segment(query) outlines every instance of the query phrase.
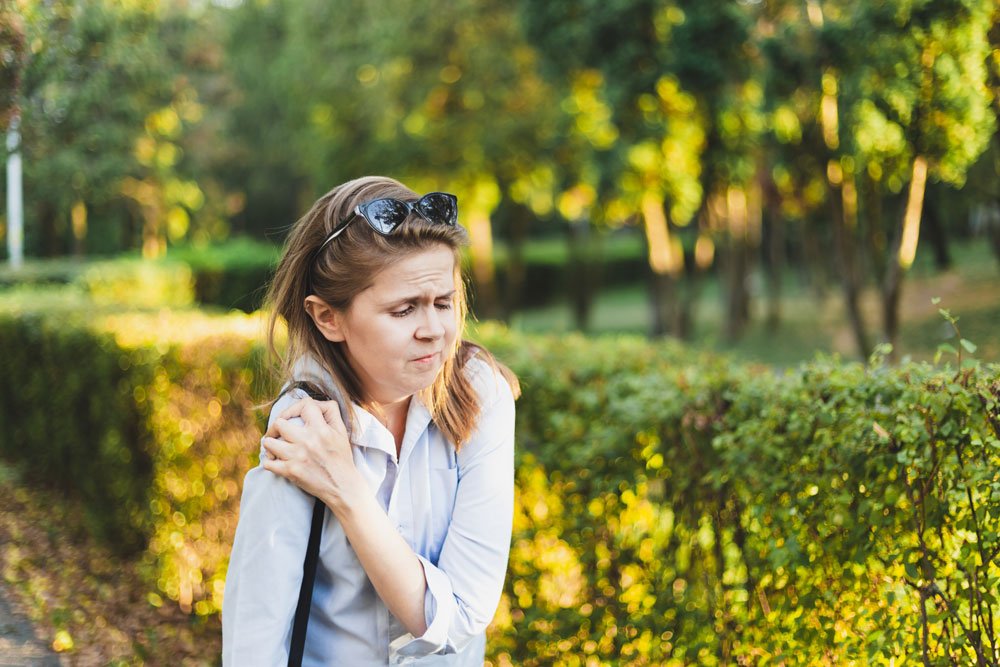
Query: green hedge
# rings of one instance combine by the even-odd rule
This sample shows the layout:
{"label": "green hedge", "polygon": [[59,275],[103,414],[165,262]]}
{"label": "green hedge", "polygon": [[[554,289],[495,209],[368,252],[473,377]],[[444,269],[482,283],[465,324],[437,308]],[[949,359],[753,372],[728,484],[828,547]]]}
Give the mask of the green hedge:
{"label": "green hedge", "polygon": [[[33,288],[61,285],[78,287],[101,303],[125,305],[138,308],[185,307],[194,303],[250,313],[261,307],[266,287],[272,276],[280,254],[279,246],[239,236],[224,243],[207,246],[172,246],[163,260],[151,262],[128,256],[95,261],[67,259],[30,261],[17,272],[0,266],[0,290]],[[572,279],[567,248],[560,239],[527,245],[520,307],[545,306],[567,295]],[[631,237],[608,241],[599,262],[596,258],[587,273],[598,276],[597,283],[603,286],[629,285],[645,280],[649,270],[639,241]],[[496,273],[497,289],[502,296],[508,288],[509,272],[506,250],[497,252]],[[474,294],[476,286],[473,279],[469,284]]]}
{"label": "green hedge", "polygon": [[280,248],[276,245],[264,243],[244,237],[238,237],[224,243],[203,247],[195,246],[172,248],[169,255],[171,261],[180,261],[190,266],[193,276],[193,287],[196,301],[201,304],[219,306],[227,310],[238,309],[248,313],[259,309],[263,301],[265,286],[270,280],[280,255]]}
{"label": "green hedge", "polygon": [[19,307],[18,302],[31,301],[22,296],[27,293],[35,293],[58,299],[66,298],[66,294],[73,294],[78,300],[76,308],[88,303],[117,308],[138,308],[183,307],[191,305],[195,299],[191,267],[174,260],[155,263],[131,257],[83,262],[68,260],[47,260],[30,262],[17,272],[6,268],[0,272],[0,299]]}
{"label": "green hedge", "polygon": [[[490,633],[489,653],[495,664],[792,664],[901,663],[904,657],[931,665],[1000,660],[1000,562],[1000,367],[987,364],[962,370],[920,364],[893,368],[819,360],[779,375],[765,367],[742,365],[676,345],[631,338],[606,339],[522,337],[484,324],[476,335],[520,374],[525,392],[518,405],[517,505],[509,574],[500,611]],[[274,390],[258,377],[260,322],[247,316],[209,317],[193,313],[92,315],[84,325],[61,316],[59,327],[22,311],[0,316],[3,373],[9,378],[0,410],[17,435],[4,441],[3,456],[31,464],[36,474],[74,490],[105,535],[146,539],[142,556],[150,587],[198,614],[217,613],[243,473],[255,462],[260,423],[251,406]],[[13,344],[32,362],[14,363]]]}
{"label": "green hedge", "polygon": [[640,664],[890,664],[906,657],[931,664],[995,664],[1000,658],[1000,368],[992,364],[959,371],[922,364],[891,368],[819,360],[778,376],[767,368],[733,365],[671,346],[653,346],[637,340],[520,339],[499,335],[488,340],[521,373],[526,395],[519,405],[519,511],[505,607],[507,629],[496,635],[491,650],[509,654],[516,665],[575,664],[567,655]]}
{"label": "green hedge", "polygon": [[31,310],[31,303],[0,301],[0,373],[10,380],[0,384],[0,423],[8,425],[8,435],[0,440],[0,456],[18,463],[29,478],[55,487],[80,501],[89,530],[121,554],[138,554],[152,590],[178,602],[184,609],[205,615],[220,610],[227,555],[235,526],[240,484],[247,469],[256,463],[261,418],[252,407],[256,397],[269,395],[271,389],[261,375],[260,318],[242,315],[208,316],[196,311],[122,313],[90,303],[86,319],[69,309],[44,308],[44,314]]}

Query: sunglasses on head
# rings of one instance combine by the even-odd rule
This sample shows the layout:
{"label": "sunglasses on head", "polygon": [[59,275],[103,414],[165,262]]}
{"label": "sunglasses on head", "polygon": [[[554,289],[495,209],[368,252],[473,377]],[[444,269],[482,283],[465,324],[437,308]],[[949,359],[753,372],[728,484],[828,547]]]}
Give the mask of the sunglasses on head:
{"label": "sunglasses on head", "polygon": [[317,253],[322,251],[331,241],[341,234],[356,217],[361,216],[374,231],[384,236],[391,235],[413,212],[432,224],[444,224],[453,226],[457,224],[457,196],[442,192],[433,192],[425,195],[415,202],[408,202],[392,198],[382,198],[364,202],[356,206],[352,215],[342,220],[320,247]]}

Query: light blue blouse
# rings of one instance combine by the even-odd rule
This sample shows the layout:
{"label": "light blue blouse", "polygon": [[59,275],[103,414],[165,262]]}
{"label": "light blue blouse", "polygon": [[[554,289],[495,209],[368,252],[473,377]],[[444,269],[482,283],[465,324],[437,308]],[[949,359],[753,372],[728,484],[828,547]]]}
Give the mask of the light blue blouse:
{"label": "light blue blouse", "polygon": [[[514,400],[508,383],[484,361],[474,358],[465,366],[483,406],[473,435],[458,453],[431,421],[430,413],[415,395],[411,401],[399,458],[390,432],[371,414],[354,404],[355,430],[351,436],[355,464],[381,505],[423,565],[426,580],[425,605],[426,632],[420,637],[411,636],[381,602],[333,513],[326,512],[303,664],[308,667],[385,665],[394,664],[482,666],[485,648],[485,629],[493,617],[500,598],[509,553],[513,510],[513,456]],[[229,667],[286,666],[291,626],[301,583],[303,562],[310,529],[313,499],[288,481],[257,466],[245,477],[239,520],[227,574],[223,610],[223,664]],[[290,391],[273,406],[270,420],[305,394]],[[323,378],[317,363],[299,364],[298,379]]]}

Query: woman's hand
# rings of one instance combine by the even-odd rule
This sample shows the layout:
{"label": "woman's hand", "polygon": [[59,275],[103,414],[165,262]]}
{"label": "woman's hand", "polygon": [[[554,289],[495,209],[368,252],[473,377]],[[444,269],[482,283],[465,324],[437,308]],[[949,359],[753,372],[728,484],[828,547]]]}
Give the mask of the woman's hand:
{"label": "woman's hand", "polygon": [[[304,491],[319,498],[335,512],[343,502],[363,490],[364,482],[354,464],[350,441],[336,401],[317,401],[310,398],[304,398],[285,409],[272,423],[261,441],[267,455],[262,461],[263,468],[287,479]],[[294,423],[289,420],[299,416],[304,423]]]}

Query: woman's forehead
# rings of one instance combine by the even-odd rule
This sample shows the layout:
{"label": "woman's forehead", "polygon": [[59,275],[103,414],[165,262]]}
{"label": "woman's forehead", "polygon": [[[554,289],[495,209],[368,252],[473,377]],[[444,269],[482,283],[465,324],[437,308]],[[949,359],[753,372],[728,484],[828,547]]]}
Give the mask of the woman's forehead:
{"label": "woman's forehead", "polygon": [[419,296],[428,294],[436,296],[455,290],[455,256],[453,251],[445,245],[440,245],[433,248],[412,253],[391,264],[377,274],[367,292],[379,300],[409,296]]}

